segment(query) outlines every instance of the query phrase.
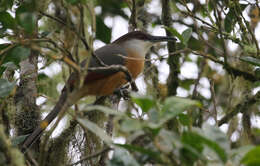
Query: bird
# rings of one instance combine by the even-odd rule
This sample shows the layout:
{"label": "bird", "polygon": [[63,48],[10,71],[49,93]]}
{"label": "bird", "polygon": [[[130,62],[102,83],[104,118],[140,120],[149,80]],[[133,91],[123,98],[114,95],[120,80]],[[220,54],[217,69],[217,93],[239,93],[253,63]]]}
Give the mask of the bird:
{"label": "bird", "polygon": [[[145,56],[149,50],[155,43],[162,42],[166,42],[170,41],[174,42],[177,40],[173,37],[167,36],[154,36],[142,31],[132,31],[120,37],[111,43],[104,46],[94,51],[95,58],[93,55],[89,61],[88,68],[95,68],[102,67],[102,65],[109,66],[116,65],[125,66],[131,76],[134,81],[144,69]],[[47,127],[57,116],[62,110],[65,111],[72,105],[81,98],[88,95],[103,96],[111,95],[117,89],[125,85],[128,81],[126,77],[124,72],[116,70],[108,70],[105,69],[101,70],[93,70],[88,72],[84,78],[84,82],[82,87],[77,92],[80,94],[69,100],[73,100],[73,102],[68,102],[68,93],[73,91],[75,79],[77,78],[75,73],[72,73],[68,80],[66,85],[63,89],[61,93],[60,97],[57,103],[50,113],[41,121],[39,125],[25,140],[22,145],[21,151],[24,152],[37,140],[38,140],[42,133]],[[82,66],[86,65],[87,61],[88,60],[84,60],[81,64]]]}

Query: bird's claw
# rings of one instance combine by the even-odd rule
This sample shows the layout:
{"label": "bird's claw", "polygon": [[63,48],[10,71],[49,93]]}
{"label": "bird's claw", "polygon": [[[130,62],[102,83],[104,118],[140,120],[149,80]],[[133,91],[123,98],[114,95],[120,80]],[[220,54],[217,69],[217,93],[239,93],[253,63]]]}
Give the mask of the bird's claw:
{"label": "bird's claw", "polygon": [[116,95],[123,98],[125,100],[129,100],[130,96],[130,90],[128,85],[123,87],[122,87],[115,90],[114,93]]}

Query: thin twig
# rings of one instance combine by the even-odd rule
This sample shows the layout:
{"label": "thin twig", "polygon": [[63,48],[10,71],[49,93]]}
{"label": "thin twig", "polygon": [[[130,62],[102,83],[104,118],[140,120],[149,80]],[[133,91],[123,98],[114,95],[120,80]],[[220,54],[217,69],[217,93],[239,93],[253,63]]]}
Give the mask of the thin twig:
{"label": "thin twig", "polygon": [[216,103],[216,99],[214,87],[214,83],[213,80],[210,80],[210,89],[212,97],[213,105],[213,116],[216,123],[217,124],[218,123],[217,118],[217,114]]}
{"label": "thin twig", "polygon": [[39,164],[37,162],[34,158],[32,154],[30,153],[32,152],[27,152],[25,155],[28,160],[29,160],[30,164],[33,164],[33,166],[39,166]]}
{"label": "thin twig", "polygon": [[[223,36],[222,27],[221,21],[222,22],[221,18],[221,14],[217,9],[216,7],[214,10],[214,14],[216,19],[216,23],[218,27],[218,31],[220,35],[222,47],[224,52],[223,54],[224,56],[224,66],[228,66],[227,55],[227,53],[225,41]],[[218,17],[217,15],[218,13]]]}
{"label": "thin twig", "polygon": [[191,16],[192,17],[198,20],[207,25],[213,29],[216,30],[216,27],[215,27],[202,19],[197,16],[196,16],[189,12],[188,13],[181,11],[182,14]]}
{"label": "thin twig", "polygon": [[235,116],[239,113],[243,113],[247,111],[250,108],[248,107],[258,102],[260,102],[260,90],[257,94],[244,100],[243,99],[243,103],[237,104],[233,111],[230,111],[232,112],[226,114],[220,121],[219,119],[218,126],[224,125],[222,124],[226,123]]}
{"label": "thin twig", "polygon": [[42,12],[39,12],[40,14],[49,18],[67,27],[74,32],[77,36],[82,42],[86,49],[86,50],[90,50],[90,47],[89,47],[87,42],[85,38],[81,36],[77,30],[72,26],[70,26],[65,23],[60,19],[56,17],[50,15]]}
{"label": "thin twig", "polygon": [[195,82],[194,87],[192,94],[192,99],[196,99],[198,92],[197,93],[197,88],[199,84],[199,82],[202,76],[204,69],[204,67],[206,63],[205,64],[205,60],[204,58],[200,64],[200,70],[198,74],[198,76]]}
{"label": "thin twig", "polygon": [[[1,50],[0,51],[0,56],[8,51],[18,45],[16,44],[12,44],[7,47]],[[5,57],[7,54],[5,54],[5,55],[1,57],[0,61],[0,65],[2,65],[3,61],[4,61]]]}
{"label": "thin twig", "polygon": [[137,15],[136,5],[136,1],[134,0],[132,0],[132,4],[131,15],[129,21],[129,26],[130,24],[129,29],[131,31],[132,31],[136,29],[137,27],[137,22],[136,24],[137,19],[136,15]]}
{"label": "thin twig", "polygon": [[86,37],[85,29],[84,20],[84,8],[81,6],[83,5],[79,5],[80,12],[80,16],[81,28],[80,27],[82,35],[85,40]]}
{"label": "thin twig", "polygon": [[[233,67],[229,65],[225,66],[224,67],[228,73],[232,74],[236,77],[241,76],[245,79],[252,82],[258,81],[257,77],[250,73],[243,71],[240,70]],[[211,56],[209,56],[205,53],[201,51],[196,52],[191,50],[192,53],[196,55],[198,55],[211,60],[216,63],[223,65],[224,65],[224,62],[214,58]]]}
{"label": "thin twig", "polygon": [[100,151],[85,157],[84,157],[80,160],[74,163],[66,165],[69,166],[71,166],[76,165],[82,163],[82,162],[90,159],[95,158],[103,154],[104,153],[108,152],[109,151],[114,149],[112,148],[108,147]]}
{"label": "thin twig", "polygon": [[253,133],[252,134],[252,130],[251,126],[252,127],[251,123],[250,114],[251,113],[250,110],[248,111],[243,113],[242,119],[242,123],[244,131],[247,135],[247,136],[251,143],[252,141],[252,144],[255,140],[255,137]]}
{"label": "thin twig", "polygon": [[53,57],[54,56],[50,57],[56,60],[59,59],[59,60],[63,60],[63,61],[74,69],[79,72],[80,71],[80,67],[75,63],[73,59],[69,58],[73,56],[72,55],[68,50],[63,48],[64,47],[61,47],[51,39],[50,38],[46,38],[46,42],[47,42],[51,43],[54,47],[58,48],[62,53],[63,51],[64,56],[60,57],[61,58]]}
{"label": "thin twig", "polygon": [[243,20],[248,30],[248,31],[252,37],[253,40],[256,46],[257,50],[257,55],[258,57],[260,53],[259,52],[260,50],[259,49],[258,42],[254,34],[251,29],[251,27],[246,20],[243,15],[243,12],[241,10],[240,5],[235,2],[237,7],[240,11],[239,13],[240,13]]}

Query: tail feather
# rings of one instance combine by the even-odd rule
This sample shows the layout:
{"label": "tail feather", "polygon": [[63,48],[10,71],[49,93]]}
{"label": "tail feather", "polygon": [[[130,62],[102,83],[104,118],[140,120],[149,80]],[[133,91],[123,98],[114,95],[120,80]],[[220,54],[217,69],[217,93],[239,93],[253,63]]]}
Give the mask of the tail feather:
{"label": "tail feather", "polygon": [[24,154],[28,148],[34,143],[35,143],[35,141],[39,139],[39,138],[43,132],[47,127],[57,116],[61,111],[68,108],[70,106],[65,104],[67,99],[67,94],[66,90],[63,90],[58,102],[57,103],[51,112],[45,117],[43,121],[41,121],[40,125],[26,138],[22,145],[22,149],[21,150]]}

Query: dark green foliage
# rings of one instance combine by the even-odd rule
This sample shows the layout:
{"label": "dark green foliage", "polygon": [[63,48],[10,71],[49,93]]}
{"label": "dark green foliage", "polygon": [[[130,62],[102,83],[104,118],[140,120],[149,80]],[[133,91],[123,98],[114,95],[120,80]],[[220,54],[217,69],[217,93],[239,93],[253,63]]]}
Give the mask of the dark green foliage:
{"label": "dark green foliage", "polygon": [[16,11],[16,19],[18,23],[21,27],[22,28],[29,34],[32,34],[36,27],[37,20],[37,16],[36,13],[32,12],[34,6],[33,5],[29,5],[27,4],[25,5],[21,5]]}
{"label": "dark green foliage", "polygon": [[109,43],[111,39],[112,32],[111,28],[110,28],[106,25],[105,24],[103,20],[100,16],[97,16],[96,19],[96,28],[97,26],[96,34],[96,38],[104,42],[105,43]]}
{"label": "dark green foliage", "polygon": [[[0,77],[7,67],[14,69],[16,69],[16,67],[20,65],[18,64],[23,60],[29,57],[30,53],[31,53],[31,49],[23,46],[15,46],[15,47],[11,49],[4,54],[3,54],[1,58],[2,64],[0,67]],[[9,46],[10,48],[10,45],[8,44],[2,44],[0,47],[2,47],[2,49],[7,48]]]}
{"label": "dark green foliage", "polygon": [[260,66],[260,59],[248,56],[242,56],[244,57],[240,57],[240,61],[241,60],[248,63],[256,66]]}
{"label": "dark green foliage", "polygon": [[1,78],[0,81],[0,98],[2,98],[6,97],[10,94],[13,89],[15,85],[16,84],[12,82],[12,83],[6,80]]}
{"label": "dark green foliage", "polygon": [[15,19],[7,12],[5,11],[1,12],[0,13],[0,22],[3,27],[3,28],[10,29],[14,29],[16,25]]}
{"label": "dark green foliage", "polygon": [[243,158],[242,157],[241,163],[246,165],[247,166],[256,166],[260,165],[260,157],[259,159],[260,151],[260,147],[258,146],[248,152]]}

